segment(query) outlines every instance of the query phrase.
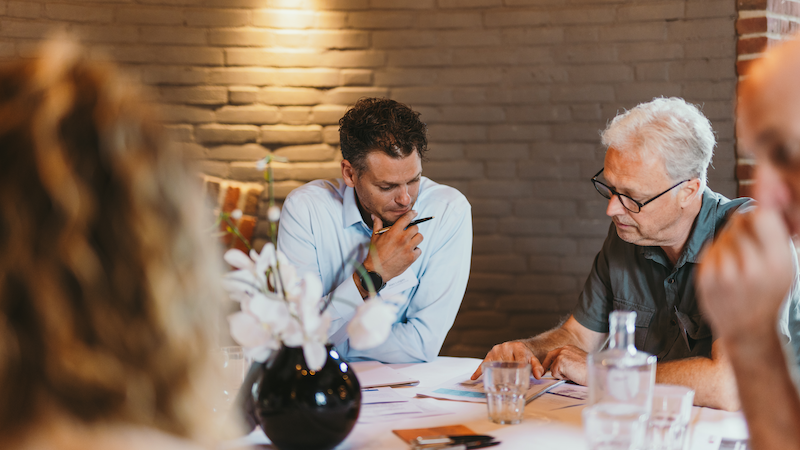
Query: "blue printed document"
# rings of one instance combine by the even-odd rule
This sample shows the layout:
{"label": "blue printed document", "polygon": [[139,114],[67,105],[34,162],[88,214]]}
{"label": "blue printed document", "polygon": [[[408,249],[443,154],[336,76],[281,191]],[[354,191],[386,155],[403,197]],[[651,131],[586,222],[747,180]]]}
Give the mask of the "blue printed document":
{"label": "blue printed document", "polygon": [[[442,385],[416,393],[420,396],[449,400],[463,401],[479,403],[486,403],[487,401],[482,379],[474,380],[470,380],[468,375],[463,375],[447,381]],[[553,378],[547,374],[539,380],[531,377],[530,382],[530,387],[525,395],[526,404],[537,398],[552,388],[562,384],[566,381]]]}

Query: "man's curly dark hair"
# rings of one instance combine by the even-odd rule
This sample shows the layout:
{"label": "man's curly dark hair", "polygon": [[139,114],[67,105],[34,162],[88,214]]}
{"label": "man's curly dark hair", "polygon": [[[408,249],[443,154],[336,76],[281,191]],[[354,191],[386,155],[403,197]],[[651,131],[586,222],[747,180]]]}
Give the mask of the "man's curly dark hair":
{"label": "man's curly dark hair", "polygon": [[339,121],[340,142],[343,159],[348,160],[359,175],[366,169],[366,157],[370,151],[381,151],[394,158],[406,157],[417,151],[422,160],[427,152],[427,126],[419,119],[420,113],[414,111],[406,105],[390,99],[380,98],[362,98],[350,109],[345,114]]}

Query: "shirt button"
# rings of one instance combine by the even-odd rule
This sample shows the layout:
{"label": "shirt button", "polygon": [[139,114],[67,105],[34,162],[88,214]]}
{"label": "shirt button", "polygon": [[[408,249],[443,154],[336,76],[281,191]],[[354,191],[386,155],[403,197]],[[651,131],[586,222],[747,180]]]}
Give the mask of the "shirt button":
{"label": "shirt button", "polygon": [[676,321],[673,319],[670,321],[671,325],[675,326],[676,325]]}
{"label": "shirt button", "polygon": [[671,278],[668,280],[669,284],[673,284],[675,280],[673,279],[675,278]]}

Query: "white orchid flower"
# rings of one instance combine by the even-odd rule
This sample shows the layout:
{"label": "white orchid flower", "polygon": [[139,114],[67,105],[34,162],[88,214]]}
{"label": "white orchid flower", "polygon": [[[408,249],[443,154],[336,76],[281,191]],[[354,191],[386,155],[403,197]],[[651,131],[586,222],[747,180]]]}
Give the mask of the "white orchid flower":
{"label": "white orchid flower", "polygon": [[279,221],[280,217],[281,210],[278,206],[272,205],[274,206],[269,207],[267,213],[267,217],[270,222],[275,222]]}
{"label": "white orchid flower", "polygon": [[251,250],[250,257],[255,263],[255,271],[259,273],[264,274],[269,267],[274,267],[277,260],[275,246],[271,243],[266,243],[259,254],[255,250]]}
{"label": "white orchid flower", "polygon": [[255,267],[254,260],[249,257],[245,253],[238,249],[230,249],[223,254],[223,259],[230,265],[238,269],[243,270],[252,271]]}
{"label": "white orchid flower", "polygon": [[249,296],[253,293],[262,290],[262,285],[252,272],[247,270],[237,270],[228,273],[223,276],[222,283],[224,289],[230,293],[238,292],[245,293]]}
{"label": "white orchid flower", "polygon": [[303,344],[303,352],[308,368],[313,371],[319,371],[325,364],[327,357],[327,350],[324,343],[310,341]]}
{"label": "white orchid flower", "polygon": [[253,316],[244,312],[237,312],[228,317],[232,337],[238,343],[248,350],[248,356],[260,362],[264,362],[273,350],[280,348],[280,341],[276,340],[272,333],[265,329],[263,325]]}
{"label": "white orchid flower", "polygon": [[301,347],[305,341],[305,336],[303,332],[303,327],[297,319],[297,318],[289,316],[291,317],[287,322],[285,328],[280,332],[280,337],[284,344],[290,347]]}
{"label": "white orchid flower", "polygon": [[243,304],[243,309],[247,309],[254,317],[263,323],[270,326],[270,328],[276,332],[281,332],[285,327],[290,317],[289,311],[285,302],[280,299],[273,299],[261,293],[257,293],[247,302]]}
{"label": "white orchid flower", "polygon": [[313,330],[306,335],[306,340],[303,345],[304,356],[309,369],[316,371],[320,370],[324,365],[327,359],[327,350],[326,346],[327,338],[327,331],[330,327],[331,319],[327,312],[323,312],[320,316],[317,328]]}
{"label": "white orchid flower", "polygon": [[[327,334],[331,321],[330,315],[320,311],[323,287],[317,275],[309,274],[299,277],[296,269],[282,252],[277,251],[272,243],[267,243],[259,253],[252,249],[249,255],[235,249],[225,252],[225,261],[236,269],[223,277],[223,285],[233,300],[240,302],[242,311],[228,317],[233,338],[245,348],[245,353],[261,363],[283,344],[289,347],[302,347],[309,370],[320,371],[327,359]],[[388,327],[394,322],[397,308],[392,305],[378,305],[379,301],[375,301],[374,306],[365,311],[364,320],[372,320],[373,316],[381,317],[389,310],[391,317]],[[380,338],[380,344],[388,335],[388,328],[377,337],[370,331],[373,340]]]}
{"label": "white orchid flower", "polygon": [[260,171],[264,171],[266,169],[267,165],[267,163],[266,158],[261,158],[263,159],[258,160],[255,165],[256,169]]}
{"label": "white orchid flower", "polygon": [[351,347],[358,350],[364,350],[376,347],[384,342],[388,337],[392,329],[392,325],[396,322],[398,309],[397,306],[379,297],[374,297],[369,299],[359,306],[355,315],[348,324],[347,330]]}
{"label": "white orchid flower", "polygon": [[290,296],[290,300],[295,306],[296,312],[303,322],[304,334],[311,335],[316,332],[321,322],[320,309],[320,305],[322,290],[322,285],[320,280],[314,274],[306,274],[292,289],[293,296]]}

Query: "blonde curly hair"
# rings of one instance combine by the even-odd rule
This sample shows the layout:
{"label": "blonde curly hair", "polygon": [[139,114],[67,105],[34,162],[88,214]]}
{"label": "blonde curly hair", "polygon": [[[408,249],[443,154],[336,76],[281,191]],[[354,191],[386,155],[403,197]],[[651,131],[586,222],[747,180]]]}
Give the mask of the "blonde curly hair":
{"label": "blonde curly hair", "polygon": [[195,438],[203,436],[206,406],[201,404],[213,327],[213,300],[223,298],[216,283],[219,273],[216,250],[201,226],[202,205],[199,186],[175,152],[168,151],[159,137],[159,128],[132,88],[107,65],[89,61],[77,45],[61,40],[50,43],[37,58],[12,63],[0,70],[0,399],[0,436],[12,436],[35,427],[45,408],[55,408],[86,424],[121,423],[155,428],[176,436]]}

